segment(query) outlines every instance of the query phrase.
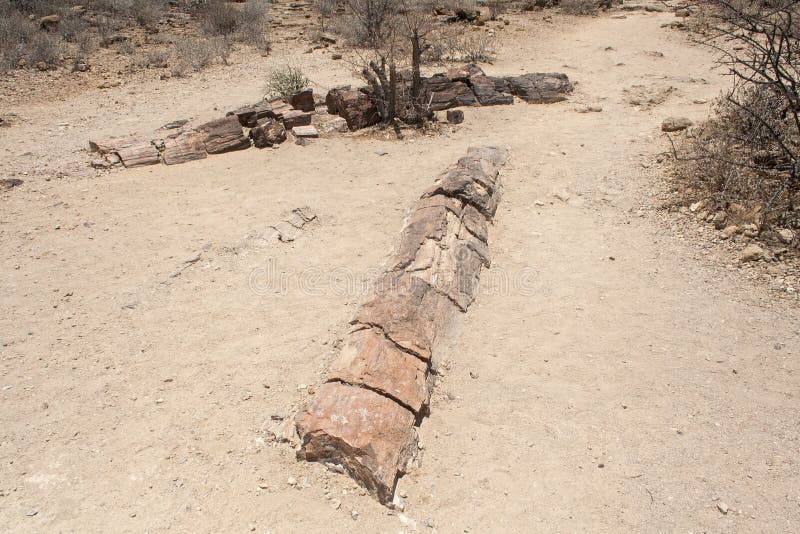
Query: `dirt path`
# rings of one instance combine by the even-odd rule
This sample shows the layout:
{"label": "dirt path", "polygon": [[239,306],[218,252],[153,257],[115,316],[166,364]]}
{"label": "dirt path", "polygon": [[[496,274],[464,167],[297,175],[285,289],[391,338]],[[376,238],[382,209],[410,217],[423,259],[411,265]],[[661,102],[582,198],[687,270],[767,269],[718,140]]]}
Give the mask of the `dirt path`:
{"label": "dirt path", "polygon": [[[797,531],[800,526],[797,399],[798,308],[771,299],[735,273],[719,269],[668,226],[650,198],[662,172],[655,157],[667,147],[658,130],[662,118],[676,113],[700,120],[709,109],[692,101],[712,99],[726,82],[710,70],[711,56],[661,24],[675,19],[669,14],[631,13],[625,18],[556,19],[552,26],[530,17],[514,19],[493,72],[563,71],[580,84],[572,101],[555,105],[466,109],[467,123],[446,136],[402,142],[339,138],[265,152],[252,150],[181,165],[49,181],[34,179],[2,199],[0,323],[0,531],[378,532],[683,531]],[[482,293],[439,356],[443,375],[422,432],[422,464],[398,484],[408,506],[405,514],[390,513],[340,475],[295,460],[291,448],[270,442],[268,429],[308,395],[301,385],[317,384],[338,338],[396,237],[406,209],[434,177],[474,143],[509,143],[513,159],[504,171],[505,197],[490,236],[494,267],[482,276]],[[235,91],[220,77],[210,75],[166,87],[183,89],[174,109],[146,107],[158,87],[146,83],[125,97],[146,131],[185,113],[252,100],[261,90],[259,77],[243,74]],[[307,204],[319,215],[291,244],[262,239],[286,211]],[[85,95],[51,113],[48,121],[73,123],[99,99]],[[20,110],[32,119],[7,137],[12,147],[39,127],[45,112],[34,107]],[[669,93],[665,102],[646,110],[626,102],[639,84],[650,94]],[[81,124],[55,151],[83,142],[85,131],[107,129],[102,114]],[[329,61],[314,71],[321,84],[345,81],[347,69]],[[600,104],[602,113],[576,113],[579,104]]]}

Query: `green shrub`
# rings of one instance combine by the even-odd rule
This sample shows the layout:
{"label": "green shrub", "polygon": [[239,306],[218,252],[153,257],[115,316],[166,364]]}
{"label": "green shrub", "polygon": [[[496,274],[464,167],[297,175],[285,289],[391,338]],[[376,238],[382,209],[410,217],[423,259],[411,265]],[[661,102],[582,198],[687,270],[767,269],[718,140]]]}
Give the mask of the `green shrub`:
{"label": "green shrub", "polygon": [[310,81],[304,74],[300,68],[287,65],[274,69],[269,75],[267,83],[267,92],[274,95],[279,95],[285,98],[286,97],[305,88],[309,85]]}

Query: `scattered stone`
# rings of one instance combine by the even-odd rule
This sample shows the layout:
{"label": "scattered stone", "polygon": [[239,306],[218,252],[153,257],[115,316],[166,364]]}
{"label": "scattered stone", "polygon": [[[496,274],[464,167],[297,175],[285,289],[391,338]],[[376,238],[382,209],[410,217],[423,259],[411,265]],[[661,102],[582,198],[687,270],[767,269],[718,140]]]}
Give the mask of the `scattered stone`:
{"label": "scattered stone", "polygon": [[455,124],[460,124],[464,122],[464,114],[463,110],[448,110],[446,115],[448,123]]}
{"label": "scattered stone", "polygon": [[723,211],[718,211],[713,217],[712,222],[717,230],[724,229],[727,218],[727,214]]}
{"label": "scattered stone", "polygon": [[683,117],[669,117],[663,121],[661,126],[661,130],[665,132],[675,132],[679,131],[684,130],[693,125],[693,123],[690,119]]}
{"label": "scattered stone", "polygon": [[722,234],[727,238],[731,238],[732,237],[740,232],[740,228],[736,225],[728,225],[722,230]]}
{"label": "scattered stone", "polygon": [[287,484],[294,487],[297,486],[298,482],[296,478],[289,476],[287,480]]}
{"label": "scattered stone", "polygon": [[749,244],[743,251],[740,257],[740,262],[752,262],[760,260],[765,258],[766,252],[763,248],[758,245],[754,244]]}
{"label": "scattered stone", "polygon": [[729,508],[727,504],[721,501],[717,503],[717,508],[723,515],[727,515],[729,510]]}
{"label": "scattered stone", "polygon": [[341,60],[343,57],[341,53],[333,53],[331,57],[332,60]]}
{"label": "scattered stone", "polygon": [[581,106],[575,109],[579,113],[598,113],[603,111],[603,108],[600,106],[594,105],[591,105],[587,106]]}
{"label": "scattered stone", "polygon": [[110,168],[112,165],[104,158],[96,158],[98,159],[93,159],[91,162],[91,166],[94,168],[99,169],[103,169]]}
{"label": "scattered stone", "polygon": [[19,186],[23,184],[23,180],[14,178],[8,179],[0,179],[0,191],[7,191]]}
{"label": "scattered stone", "polygon": [[320,136],[317,130],[314,126],[297,126],[292,128],[292,133],[295,137],[300,138],[316,138]]}
{"label": "scattered stone", "polygon": [[345,133],[349,131],[349,128],[347,122],[344,118],[340,117],[336,117],[330,121],[325,125],[325,130],[328,131],[341,133]]}
{"label": "scattered stone", "polygon": [[117,87],[121,85],[121,81],[117,80],[109,80],[102,83],[97,87],[100,89],[105,89]]}

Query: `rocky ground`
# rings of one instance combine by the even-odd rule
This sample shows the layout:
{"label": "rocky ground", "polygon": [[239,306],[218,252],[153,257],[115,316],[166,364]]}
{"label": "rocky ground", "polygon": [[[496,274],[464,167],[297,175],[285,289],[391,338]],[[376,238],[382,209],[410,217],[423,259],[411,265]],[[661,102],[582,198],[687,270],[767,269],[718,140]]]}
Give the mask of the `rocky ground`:
{"label": "rocky ground", "polygon": [[[797,269],[791,260],[740,262],[746,236],[731,240],[689,210],[669,210],[668,143],[661,131],[662,120],[675,116],[700,121],[728,81],[712,68],[714,56],[668,25],[676,20],[671,12],[616,10],[591,19],[536,13],[510,15],[499,35],[499,55],[486,73],[564,72],[578,85],[567,103],[465,108],[465,123],[395,140],[383,135],[337,135],[272,149],[242,151],[178,165],[104,171],[90,168],[87,139],[116,133],[147,134],[175,119],[205,121],[262,97],[268,68],[290,62],[303,66],[319,92],[352,80],[351,67],[326,48],[308,53],[293,40],[276,42],[272,55],[248,54],[188,78],[162,80],[154,73],[121,78],[118,86],[100,89],[96,80],[69,91],[66,73],[36,73],[37,90],[26,93],[23,79],[1,97],[0,173],[23,183],[0,193],[3,288],[0,298],[0,523],[4,531],[202,531],[309,532],[622,531],[797,531],[800,521],[797,407],[798,346]],[[430,416],[420,426],[422,449],[416,466],[397,486],[406,510],[388,511],[342,474],[295,460],[294,450],[273,437],[318,384],[370,282],[390,255],[407,210],[437,175],[474,144],[509,144],[512,156],[502,173],[506,191],[488,238],[494,263],[482,276],[479,297],[451,331],[441,352]],[[274,228],[304,206],[316,215],[287,242],[276,237]]]}

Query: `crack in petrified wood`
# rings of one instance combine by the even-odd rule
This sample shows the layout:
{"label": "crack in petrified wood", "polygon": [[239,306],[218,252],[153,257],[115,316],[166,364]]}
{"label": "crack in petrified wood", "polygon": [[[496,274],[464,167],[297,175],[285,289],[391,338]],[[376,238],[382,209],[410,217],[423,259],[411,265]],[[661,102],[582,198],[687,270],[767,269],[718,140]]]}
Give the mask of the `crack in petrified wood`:
{"label": "crack in petrified wood", "polygon": [[457,310],[466,312],[476,296],[481,269],[489,266],[488,225],[495,213],[501,194],[498,169],[507,161],[506,149],[494,147],[472,148],[423,195],[407,219],[398,244],[385,272],[377,281],[371,294],[357,312],[337,358],[331,365],[327,381],[294,420],[302,443],[296,456],[309,461],[325,461],[342,465],[349,474],[384,504],[392,499],[396,482],[416,450],[416,427],[427,412],[432,386],[431,360],[438,338],[443,335]]}

